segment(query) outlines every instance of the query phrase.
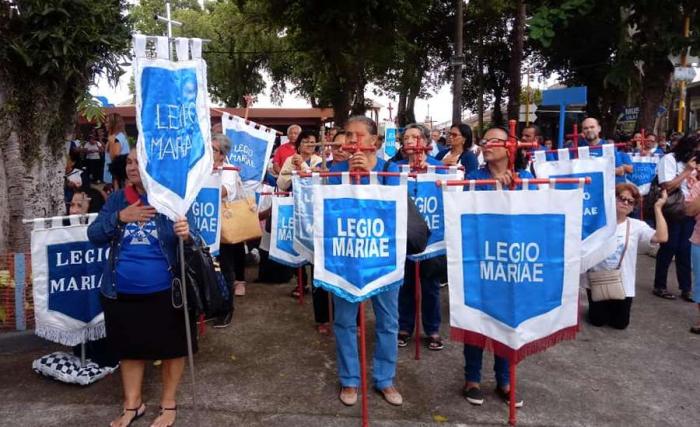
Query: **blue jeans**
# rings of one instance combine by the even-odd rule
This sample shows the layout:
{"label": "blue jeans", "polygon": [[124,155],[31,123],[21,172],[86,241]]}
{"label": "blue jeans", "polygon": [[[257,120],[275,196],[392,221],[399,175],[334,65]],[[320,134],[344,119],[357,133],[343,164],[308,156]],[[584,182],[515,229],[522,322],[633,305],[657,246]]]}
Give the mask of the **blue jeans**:
{"label": "blue jeans", "polygon": [[[421,309],[423,329],[426,335],[429,336],[438,334],[441,322],[440,303],[440,290],[439,281],[436,276],[428,277],[427,278],[422,269],[420,274],[421,286]],[[407,260],[405,273],[404,284],[400,289],[399,296],[399,330],[413,335],[415,324],[415,263]]]}
{"label": "blue jeans", "polygon": [[[483,348],[464,344],[465,371],[465,381],[477,383],[481,383],[481,373],[483,354]],[[501,357],[495,356],[494,366],[494,370],[496,378],[497,386],[501,388],[506,388],[509,384],[509,364],[507,360]]]}
{"label": "blue jeans", "polygon": [[689,239],[692,233],[695,223],[694,218],[687,217],[679,221],[668,221],[668,228],[669,238],[666,243],[661,244],[657,254],[654,285],[654,289],[666,289],[668,270],[675,255],[676,265],[676,273],[680,291],[690,291],[692,287],[691,278],[690,252],[691,251]]}
{"label": "blue jeans", "polygon": [[[373,358],[373,379],[375,387],[381,390],[393,385],[395,375],[398,350],[398,297],[399,289],[379,293],[371,298],[376,320],[375,332],[376,340]],[[357,317],[359,303],[352,303],[333,295],[334,307],[334,331],[336,339],[337,364],[340,382],[343,387],[360,387],[360,364],[358,354]]]}
{"label": "blue jeans", "polygon": [[692,244],[691,245],[692,269],[694,273],[693,276],[693,284],[695,289],[694,298],[696,303],[700,304],[700,292],[698,291],[700,284],[700,266],[700,245]]}

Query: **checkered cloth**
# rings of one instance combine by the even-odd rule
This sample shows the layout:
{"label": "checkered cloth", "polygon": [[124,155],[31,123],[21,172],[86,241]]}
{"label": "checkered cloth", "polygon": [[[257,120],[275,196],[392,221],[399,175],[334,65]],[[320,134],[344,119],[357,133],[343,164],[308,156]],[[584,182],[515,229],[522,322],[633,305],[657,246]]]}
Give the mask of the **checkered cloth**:
{"label": "checkered cloth", "polygon": [[41,357],[33,361],[32,366],[33,370],[38,373],[65,383],[84,385],[89,385],[114,372],[118,367],[101,367],[87,358],[85,366],[81,366],[81,359],[73,355],[59,351]]}

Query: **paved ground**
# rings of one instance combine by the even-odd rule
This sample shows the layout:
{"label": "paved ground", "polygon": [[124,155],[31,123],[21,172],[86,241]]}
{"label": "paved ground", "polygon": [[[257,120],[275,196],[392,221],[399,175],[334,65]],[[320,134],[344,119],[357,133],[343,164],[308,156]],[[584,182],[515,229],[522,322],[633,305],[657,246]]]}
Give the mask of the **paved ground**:
{"label": "paved ground", "polygon": [[[595,328],[584,323],[576,341],[566,342],[523,361],[519,367],[519,388],[526,405],[518,414],[519,425],[576,426],[581,425],[698,426],[700,387],[700,338],[687,331],[697,312],[696,305],[678,300],[669,302],[650,295],[653,273],[653,259],[641,255],[638,273],[638,295],[633,305],[631,326],[625,331]],[[308,298],[302,307],[288,296],[291,285],[250,284],[247,296],[238,300],[234,325],[225,330],[207,330],[196,359],[201,426],[355,426],[360,424],[360,405],[348,409],[338,401],[333,338],[320,336],[313,329],[312,310]],[[105,426],[120,409],[120,382],[117,374],[88,387],[68,386],[39,376],[31,371],[31,360],[61,347],[27,334],[0,334],[0,426]],[[490,355],[484,365],[485,388],[489,391],[484,407],[472,407],[460,395],[463,379],[463,358],[460,344],[450,342],[444,352],[423,351],[420,362],[413,359],[413,347],[400,350],[397,384],[406,399],[403,408],[389,407],[374,391],[369,394],[371,425],[429,425],[437,422],[447,425],[506,425],[507,409],[490,391],[494,386]],[[146,373],[145,398],[151,412],[135,426],[147,424],[155,415],[159,389],[158,368],[150,367]],[[188,376],[180,391],[178,426],[194,425]],[[447,289],[443,288],[444,317],[447,321]],[[448,324],[443,323],[443,334],[447,336]]]}

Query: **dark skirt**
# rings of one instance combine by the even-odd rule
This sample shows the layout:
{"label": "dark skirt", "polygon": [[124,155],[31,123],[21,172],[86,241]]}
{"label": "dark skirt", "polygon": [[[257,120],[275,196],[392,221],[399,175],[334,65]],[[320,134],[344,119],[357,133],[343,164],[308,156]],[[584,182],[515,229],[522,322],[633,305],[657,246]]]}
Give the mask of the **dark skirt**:
{"label": "dark skirt", "polygon": [[[187,349],[186,332],[183,309],[177,309],[173,307],[171,299],[171,289],[155,293],[142,295],[128,294],[118,294],[116,299],[111,299],[101,296],[101,300],[104,312],[107,340],[111,352],[120,360],[159,360],[177,358],[187,356]],[[197,351],[196,329],[194,316],[190,313],[193,352]]]}

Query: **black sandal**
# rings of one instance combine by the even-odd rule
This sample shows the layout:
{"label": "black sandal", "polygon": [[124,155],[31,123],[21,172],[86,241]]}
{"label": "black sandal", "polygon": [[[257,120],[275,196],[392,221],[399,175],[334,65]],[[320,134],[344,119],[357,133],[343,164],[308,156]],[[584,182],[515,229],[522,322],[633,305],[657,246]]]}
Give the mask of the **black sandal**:
{"label": "black sandal", "polygon": [[[121,418],[126,415],[127,412],[134,412],[134,415],[129,421],[126,425],[126,427],[129,427],[132,423],[133,422],[144,416],[146,412],[146,408],[144,403],[143,402],[136,408],[123,408],[123,410],[120,416],[120,418]],[[139,414],[139,412],[143,407],[143,409]],[[111,427],[113,422],[111,422],[110,425]]]}
{"label": "black sandal", "polygon": [[407,333],[403,332],[399,332],[398,337],[398,347],[406,347],[408,344],[410,340],[411,335]]}
{"label": "black sandal", "polygon": [[669,292],[665,289],[655,288],[652,293],[656,296],[662,298],[670,300],[675,300],[676,296]]}
{"label": "black sandal", "polygon": [[693,326],[690,328],[690,332],[694,334],[700,334],[700,325],[695,325],[697,326]]}
{"label": "black sandal", "polygon": [[[159,407],[160,409],[159,417],[163,415],[165,411],[177,411],[177,405],[173,406],[175,407],[169,408],[164,408],[161,406]],[[172,427],[175,423],[175,421],[172,421],[174,422],[170,424],[166,427]]]}
{"label": "black sandal", "polygon": [[428,349],[434,351],[439,351],[445,348],[442,340],[441,337],[429,336],[428,339]]}

